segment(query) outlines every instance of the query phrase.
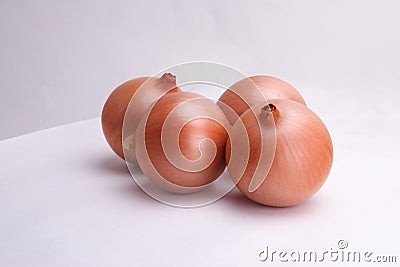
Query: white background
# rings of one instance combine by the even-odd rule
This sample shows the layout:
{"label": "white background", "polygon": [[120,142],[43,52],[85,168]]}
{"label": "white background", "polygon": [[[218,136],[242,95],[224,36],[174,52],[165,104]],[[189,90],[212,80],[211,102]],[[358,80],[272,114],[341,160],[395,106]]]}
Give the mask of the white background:
{"label": "white background", "polygon": [[[276,250],[315,250],[321,253],[331,248],[336,249],[338,240],[343,239],[349,241],[349,251],[373,251],[377,255],[396,255],[399,263],[400,219],[398,205],[400,201],[398,176],[400,120],[399,96],[400,42],[400,1],[261,1],[257,2],[209,1],[110,2],[96,1],[0,1],[0,139],[87,118],[94,119],[1,141],[0,146],[0,266],[265,266],[271,264],[258,261],[258,253],[267,245]],[[316,196],[302,205],[285,209],[275,209],[261,206],[246,200],[236,191],[212,205],[198,209],[179,209],[166,206],[151,199],[133,183],[123,161],[119,160],[108,147],[102,135],[98,117],[105,99],[116,85],[132,77],[150,75],[168,66],[192,60],[207,60],[227,64],[249,75],[268,74],[283,78],[297,87],[313,110],[323,119],[331,133],[334,144],[334,165],[326,184]]]}
{"label": "white background", "polygon": [[[70,122],[99,116],[102,106],[111,90],[124,81],[137,76],[149,76],[171,65],[194,60],[207,60],[229,65],[249,75],[260,74],[274,75],[289,81],[300,89],[304,96],[311,101],[315,98],[340,99],[340,103],[330,103],[342,107],[336,111],[342,113],[351,108],[360,111],[354,115],[364,117],[393,116],[393,112],[397,111],[396,102],[399,95],[400,43],[400,2],[395,0],[373,1],[353,0],[321,1],[314,0],[292,1],[66,1],[40,0],[36,1],[1,0],[0,8],[0,140],[29,132]],[[313,101],[313,105],[316,109],[324,101]],[[368,106],[373,106],[373,112],[369,112]]]}
{"label": "white background", "polygon": [[[264,262],[258,260],[258,254],[268,246],[270,250],[283,251],[316,251],[320,260],[324,251],[338,251],[338,240],[346,240],[349,245],[345,252],[372,252],[372,261],[377,256],[397,256],[397,264],[368,263],[367,266],[397,266],[400,260],[399,230],[400,220],[398,204],[400,203],[398,171],[398,143],[399,126],[392,132],[377,131],[370,134],[352,132],[338,125],[330,127],[335,151],[333,168],[327,181],[318,194],[310,200],[298,206],[280,209],[262,206],[248,200],[235,190],[217,202],[202,208],[188,209],[170,207],[149,197],[134,183],[123,161],[116,157],[106,143],[102,134],[99,119],[93,119],[6,140],[0,143],[0,266],[36,267],[111,266],[282,266],[292,265],[277,260]],[[319,266],[354,266],[350,263],[331,262],[329,255]],[[308,266],[308,263],[297,263],[293,266]],[[362,258],[360,266],[366,265]],[[385,124],[390,121],[383,117]]]}

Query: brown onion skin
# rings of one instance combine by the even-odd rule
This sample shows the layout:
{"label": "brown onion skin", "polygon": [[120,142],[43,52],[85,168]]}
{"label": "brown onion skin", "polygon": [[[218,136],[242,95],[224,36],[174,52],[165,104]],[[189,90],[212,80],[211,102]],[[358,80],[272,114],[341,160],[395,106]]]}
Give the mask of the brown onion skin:
{"label": "brown onion skin", "polygon": [[[333,161],[333,145],[328,131],[324,124],[317,115],[305,106],[294,101],[282,99],[268,101],[277,109],[272,112],[276,128],[276,149],[271,168],[264,181],[258,189],[253,192],[249,192],[249,186],[260,155],[260,131],[257,122],[261,120],[261,105],[254,110],[259,110],[255,115],[250,109],[242,115],[240,120],[232,127],[233,132],[239,123],[243,122],[249,135],[250,149],[250,158],[245,171],[241,178],[233,181],[237,183],[238,189],[248,198],[258,203],[269,206],[282,207],[297,205],[307,200],[319,190],[328,177]],[[228,166],[235,163],[230,161],[231,153],[240,153],[240,151],[231,151],[231,144],[228,139],[226,150],[226,155]],[[231,173],[232,178],[236,175]]]}
{"label": "brown onion skin", "polygon": [[[150,80],[154,80],[154,83],[161,79],[170,79],[166,82],[166,86],[176,85],[175,77],[170,74],[164,74],[162,78],[144,77],[136,78],[128,81],[118,86],[109,96],[103,108],[101,118],[102,127],[105,138],[112,149],[120,158],[125,159],[123,150],[122,139],[122,130],[124,118],[128,106],[132,98],[143,83]],[[178,87],[174,87],[166,93],[178,92],[181,90]],[[147,102],[147,106],[151,106],[151,102]],[[158,99],[155,98],[154,101]],[[143,114],[138,114],[139,116]]]}
{"label": "brown onion skin", "polygon": [[[225,114],[232,125],[235,123],[238,117],[251,107],[257,105],[261,104],[271,99],[287,99],[299,102],[300,104],[306,105],[305,101],[299,92],[290,84],[280,79],[270,76],[261,76],[254,76],[243,79],[237,82],[224,92],[219,99],[218,104]],[[228,105],[237,114],[235,115],[231,114],[231,111],[224,105]]]}
{"label": "brown onion skin", "polygon": [[[225,158],[225,148],[228,135],[226,129],[228,123],[222,111],[211,101],[200,95],[189,92],[178,92],[166,95],[159,100],[153,107],[147,118],[143,117],[136,133],[136,153],[138,162],[140,167],[146,176],[153,182],[157,184],[166,190],[175,193],[189,193],[197,191],[203,188],[212,182],[220,176],[226,167]],[[208,138],[212,140],[216,146],[216,154],[214,159],[208,167],[203,170],[194,172],[186,171],[178,168],[170,163],[163,150],[161,140],[161,134],[163,123],[172,110],[182,103],[198,98],[202,98],[211,104],[203,111],[206,113],[213,109],[210,114],[217,113],[216,120],[225,121],[225,128],[215,121],[205,118],[199,118],[184,125],[179,135],[179,144],[182,154],[190,160],[195,160],[200,157],[199,144],[201,140]],[[188,103],[188,109],[203,109],[200,105]],[[185,121],[177,114],[173,119],[179,124]],[[144,139],[144,146],[138,143]],[[148,153],[148,157],[144,154]]]}

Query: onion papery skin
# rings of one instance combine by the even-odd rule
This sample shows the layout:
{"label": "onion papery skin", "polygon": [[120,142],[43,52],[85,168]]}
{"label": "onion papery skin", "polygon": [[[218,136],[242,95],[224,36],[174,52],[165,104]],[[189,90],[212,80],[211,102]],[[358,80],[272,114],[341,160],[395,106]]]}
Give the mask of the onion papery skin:
{"label": "onion papery skin", "polygon": [[[229,124],[224,114],[214,102],[198,94],[187,92],[178,92],[166,95],[149,108],[146,115],[142,118],[135,135],[136,156],[139,165],[144,174],[155,184],[170,192],[184,194],[201,190],[218,178],[226,168],[225,155],[225,149]],[[167,144],[179,143],[179,152],[168,149]],[[196,169],[201,165],[203,167]]]}
{"label": "onion papery skin", "polygon": [[[242,79],[234,84],[222,94],[217,103],[226,115],[232,126],[242,114],[251,107],[262,104],[267,104],[267,101],[271,99],[287,99],[299,102],[304,105],[306,105],[304,98],[301,95],[292,85],[280,79],[270,76],[254,76]],[[232,109],[227,108],[225,105],[226,105]],[[237,113],[235,115],[231,112]]]}
{"label": "onion papery skin", "polygon": [[[275,99],[268,102],[275,110],[265,111],[262,104],[245,112],[231,129],[232,133],[244,126],[247,132],[249,141],[250,147],[250,153],[247,165],[241,176],[236,171],[232,172],[236,163],[230,160],[233,153],[240,153],[243,149],[240,144],[232,145],[228,139],[226,150],[226,156],[228,163],[228,170],[238,189],[248,198],[258,203],[269,206],[284,207],[300,204],[310,198],[322,187],[330,172],[333,160],[333,147],[330,135],[325,125],[315,113],[305,106],[297,102],[284,99]],[[272,115],[276,134],[276,146],[271,168],[261,185],[255,191],[250,192],[249,188],[255,169],[259,162],[260,152],[259,145],[260,141],[260,129],[258,125],[264,123],[268,115]],[[258,167],[263,167],[263,161]]]}
{"label": "onion papery skin", "polygon": [[[176,85],[176,79],[172,74],[166,73],[161,78],[149,77],[141,77],[130,80],[118,86],[109,96],[103,108],[101,118],[102,127],[105,138],[112,149],[120,158],[125,159],[123,148],[123,127],[125,115],[132,98],[135,96],[141,86],[145,84],[147,88],[141,88],[146,91],[147,97],[142,97],[141,101],[143,106],[138,110],[134,116],[131,116],[131,120],[125,128],[125,135],[128,136],[135,133],[134,132],[142,116],[150,105],[165,94],[180,91],[180,90]],[[135,163],[134,153],[131,153],[133,156],[130,162]]]}

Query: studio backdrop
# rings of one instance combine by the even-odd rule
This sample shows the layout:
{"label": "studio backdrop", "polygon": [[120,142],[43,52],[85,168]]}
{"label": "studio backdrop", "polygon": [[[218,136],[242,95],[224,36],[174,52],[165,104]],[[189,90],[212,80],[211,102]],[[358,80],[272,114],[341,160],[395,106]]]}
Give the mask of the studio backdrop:
{"label": "studio backdrop", "polygon": [[[369,131],[377,127],[388,132],[392,127],[390,120],[400,117],[398,105],[400,78],[400,34],[400,1],[381,1],[346,0],[328,1],[309,0],[267,1],[60,1],[41,0],[35,1],[1,0],[0,8],[0,140],[59,125],[100,116],[101,109],[109,93],[120,83],[134,77],[152,75],[169,66],[185,62],[202,60],[221,63],[237,69],[247,75],[264,74],[279,77],[290,82],[302,91],[306,99],[314,103],[312,107],[332,126],[339,124],[357,131]],[[368,120],[372,128],[359,128]],[[348,121],[348,116],[356,116],[356,120]]]}

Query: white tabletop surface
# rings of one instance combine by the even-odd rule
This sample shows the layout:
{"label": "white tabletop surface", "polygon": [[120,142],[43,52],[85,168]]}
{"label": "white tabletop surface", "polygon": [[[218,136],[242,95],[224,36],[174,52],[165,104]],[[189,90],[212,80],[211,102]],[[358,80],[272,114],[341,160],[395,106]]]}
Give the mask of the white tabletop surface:
{"label": "white tabletop surface", "polygon": [[[236,189],[217,202],[201,208],[185,209],[170,207],[154,200],[145,194],[133,181],[124,162],[114,155],[107,145],[102,135],[99,119],[93,119],[30,134],[0,142],[0,266],[22,267],[27,266],[260,266],[273,265],[284,266],[290,263],[259,261],[259,254],[267,245],[270,250],[293,251],[314,250],[321,254],[326,250],[338,250],[338,240],[348,241],[348,251],[370,251],[377,255],[397,255],[397,265],[400,260],[400,233],[399,154],[398,127],[381,121],[381,130],[369,131],[366,125],[362,131],[348,130],[351,123],[329,120],[335,151],[334,165],[327,182],[316,196],[302,205],[281,209],[265,207],[248,201]],[[398,131],[383,131],[385,126]],[[341,267],[343,263],[332,263],[328,261],[332,265]],[[306,266],[304,262],[294,266]],[[392,263],[385,266],[397,266]]]}

